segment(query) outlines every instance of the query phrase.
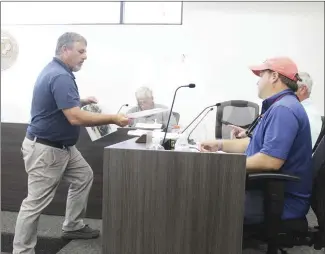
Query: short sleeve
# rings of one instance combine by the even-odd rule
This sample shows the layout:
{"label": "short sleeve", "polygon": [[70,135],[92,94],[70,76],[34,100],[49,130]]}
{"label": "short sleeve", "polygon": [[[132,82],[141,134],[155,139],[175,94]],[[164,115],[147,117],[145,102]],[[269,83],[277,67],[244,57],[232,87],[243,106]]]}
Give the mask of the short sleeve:
{"label": "short sleeve", "polygon": [[71,76],[67,75],[59,75],[53,80],[51,90],[55,100],[57,106],[59,110],[67,109],[75,107],[80,107],[80,98],[79,93],[75,84],[75,82]]}
{"label": "short sleeve", "polygon": [[260,152],[279,159],[286,160],[296,137],[299,129],[299,125],[298,120],[294,114],[289,108],[282,106],[278,106],[273,108],[267,117],[264,138],[263,147]]}

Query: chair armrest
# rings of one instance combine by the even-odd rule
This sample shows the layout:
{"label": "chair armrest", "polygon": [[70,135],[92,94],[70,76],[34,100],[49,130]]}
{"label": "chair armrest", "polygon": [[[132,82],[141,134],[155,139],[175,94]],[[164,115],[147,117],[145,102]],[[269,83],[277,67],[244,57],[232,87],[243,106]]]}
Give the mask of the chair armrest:
{"label": "chair armrest", "polygon": [[277,180],[288,181],[292,181],[296,182],[300,181],[300,177],[295,176],[287,174],[277,173],[273,173],[268,172],[264,173],[251,173],[247,174],[247,179],[248,181],[261,180]]}

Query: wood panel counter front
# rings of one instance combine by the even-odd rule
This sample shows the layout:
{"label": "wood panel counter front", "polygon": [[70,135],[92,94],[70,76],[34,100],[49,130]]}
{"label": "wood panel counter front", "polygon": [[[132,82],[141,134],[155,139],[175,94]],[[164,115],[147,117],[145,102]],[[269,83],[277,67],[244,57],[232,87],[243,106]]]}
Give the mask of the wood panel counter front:
{"label": "wood panel counter front", "polygon": [[134,138],[133,139],[104,148],[103,191],[103,235],[102,239],[103,249],[103,254],[240,254],[242,246],[242,234],[244,210],[245,182],[245,172],[246,156],[238,154],[226,154],[146,150],[144,144],[136,144]]}

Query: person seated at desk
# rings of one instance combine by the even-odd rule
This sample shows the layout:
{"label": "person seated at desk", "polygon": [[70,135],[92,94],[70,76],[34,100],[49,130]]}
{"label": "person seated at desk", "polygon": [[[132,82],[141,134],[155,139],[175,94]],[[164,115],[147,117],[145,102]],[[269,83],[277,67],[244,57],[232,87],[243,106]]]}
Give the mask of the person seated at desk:
{"label": "person seated at desk", "polygon": [[[232,153],[244,153],[247,155],[246,167],[247,172],[278,171],[300,177],[300,182],[287,182],[285,188],[285,197],[282,219],[295,219],[304,217],[308,213],[310,205],[309,200],[311,195],[312,187],[312,147],[310,126],[307,114],[295,93],[298,89],[297,80],[300,80],[296,64],[287,58],[274,58],[266,61],[260,66],[252,67],[251,70],[260,77],[258,84],[258,93],[260,98],[264,100],[262,107],[262,114],[257,120],[253,134],[241,139],[225,140],[217,140],[202,142],[200,147],[201,151],[211,151],[209,152],[222,151]],[[263,192],[258,191],[246,191],[245,208],[245,224],[255,224],[263,222],[264,218],[263,203]]]}
{"label": "person seated at desk", "polygon": [[[137,101],[138,106],[132,108],[126,113],[128,114],[137,112],[145,110],[148,110],[156,108],[169,108],[165,106],[160,104],[156,104],[154,101],[152,90],[147,87],[141,87],[135,92],[135,96]],[[131,123],[130,122],[130,127],[134,127],[138,123],[146,123],[151,124],[155,123],[162,124],[162,128],[166,128],[168,120],[169,112],[171,111],[167,111],[160,113],[141,118],[133,119]],[[173,114],[171,116],[168,130],[171,130],[172,127],[177,124],[176,118],[175,118]]]}
{"label": "person seated at desk", "polygon": [[305,109],[308,116],[311,128],[312,143],[312,147],[314,147],[319,135],[321,131],[322,125],[321,115],[312,102],[310,96],[312,90],[313,82],[313,81],[310,75],[306,72],[299,72],[299,76],[302,80],[303,81],[298,81],[298,89],[296,93],[296,94],[304,108]]}
{"label": "person seated at desk", "polygon": [[[314,147],[321,131],[322,125],[321,115],[315,107],[311,101],[310,96],[313,84],[313,81],[310,75],[306,72],[299,72],[298,74],[302,81],[297,81],[298,87],[296,94],[304,108],[305,109],[310,123],[312,140],[312,147]],[[231,134],[232,138],[241,138],[246,137],[246,130],[240,127],[236,126],[230,126],[233,128]]]}

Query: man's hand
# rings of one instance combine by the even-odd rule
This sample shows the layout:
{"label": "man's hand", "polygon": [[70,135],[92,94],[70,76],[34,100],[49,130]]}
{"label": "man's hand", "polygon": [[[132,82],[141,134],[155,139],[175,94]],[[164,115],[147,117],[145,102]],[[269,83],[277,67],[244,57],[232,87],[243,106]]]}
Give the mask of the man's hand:
{"label": "man's hand", "polygon": [[115,124],[121,127],[123,127],[129,124],[129,118],[124,114],[117,114],[115,118]]}
{"label": "man's hand", "polygon": [[246,130],[240,127],[233,125],[227,125],[232,128],[231,133],[231,139],[239,138],[243,138],[247,137],[246,132]]}
{"label": "man's hand", "polygon": [[81,107],[94,103],[98,103],[98,101],[94,96],[91,96],[87,97],[83,99],[80,100],[81,104]]}
{"label": "man's hand", "polygon": [[200,151],[203,152],[214,152],[218,151],[218,147],[219,141],[217,140],[213,140],[209,141],[205,141],[200,144]]}

